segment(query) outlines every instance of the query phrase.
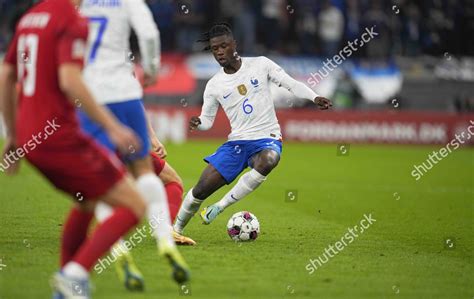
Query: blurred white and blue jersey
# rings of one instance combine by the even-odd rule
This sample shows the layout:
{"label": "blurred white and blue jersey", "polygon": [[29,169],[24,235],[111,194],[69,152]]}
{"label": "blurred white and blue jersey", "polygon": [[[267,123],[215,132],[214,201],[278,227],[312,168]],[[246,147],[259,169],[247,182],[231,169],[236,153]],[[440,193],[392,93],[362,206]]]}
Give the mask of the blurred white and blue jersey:
{"label": "blurred white and blue jersey", "polygon": [[128,101],[134,99],[141,99],[143,95],[143,90],[139,82],[133,75],[133,67],[134,57],[131,51],[129,41],[132,27],[137,35],[140,49],[141,62],[145,73],[151,75],[155,75],[160,65],[160,45],[159,32],[151,13],[144,0],[83,0],[81,7],[81,14],[89,20],[89,29],[88,48],[84,73],[84,79],[96,100],[101,104],[107,104]]}
{"label": "blurred white and blue jersey", "polygon": [[[131,149],[130,154],[121,157],[127,163],[149,156],[150,143],[145,112],[142,102],[143,90],[133,71],[133,57],[130,47],[129,39],[132,27],[136,33],[139,44],[142,64],[145,74],[156,75],[160,64],[160,49],[159,32],[149,9],[143,0],[84,0],[81,7],[81,13],[89,20],[89,32],[86,65],[84,71],[84,81],[98,103],[105,106],[125,125],[132,129],[139,138],[142,146],[140,150]],[[111,151],[116,152],[117,148],[109,138],[106,131],[92,120],[84,112],[78,111],[82,129]]]}
{"label": "blurred white and blue jersey", "polygon": [[206,130],[212,127],[219,105],[222,107],[231,124],[231,132],[228,137],[229,141],[242,140],[254,140],[270,138],[275,139],[281,139],[281,131],[276,115],[273,101],[270,90],[270,83],[287,89],[299,98],[313,100],[317,97],[317,94],[304,84],[292,78],[279,66],[271,60],[263,56],[258,57],[243,57],[240,69],[235,74],[228,74],[222,69],[208,81],[204,94],[204,100],[200,118],[202,124],[198,126],[198,130]]}

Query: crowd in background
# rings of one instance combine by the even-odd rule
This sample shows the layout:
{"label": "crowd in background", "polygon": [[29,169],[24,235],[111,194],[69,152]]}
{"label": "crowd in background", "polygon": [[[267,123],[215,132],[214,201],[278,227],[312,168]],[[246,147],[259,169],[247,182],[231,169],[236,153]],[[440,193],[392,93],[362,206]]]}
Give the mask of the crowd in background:
{"label": "crowd in background", "polygon": [[[438,55],[448,52],[453,54],[474,56],[474,6],[470,0],[391,0],[193,0],[147,0],[161,33],[163,51],[172,51],[186,53],[202,50],[203,46],[195,42],[213,23],[224,21],[232,25],[241,52],[247,55],[278,53],[293,55],[310,55],[331,56],[340,50],[346,43],[360,37],[364,30],[373,26],[379,35],[365,47],[356,53],[359,56],[385,59],[394,55],[415,56],[423,54]],[[0,0],[0,51],[4,50],[10,38],[15,21],[22,12],[36,0]]]}

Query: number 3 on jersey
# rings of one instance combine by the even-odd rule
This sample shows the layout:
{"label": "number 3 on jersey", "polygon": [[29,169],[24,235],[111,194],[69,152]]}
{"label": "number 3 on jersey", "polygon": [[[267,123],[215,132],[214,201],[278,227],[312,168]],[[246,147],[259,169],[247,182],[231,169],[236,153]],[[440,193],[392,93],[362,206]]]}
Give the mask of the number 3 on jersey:
{"label": "number 3 on jersey", "polygon": [[18,73],[18,81],[21,82],[23,94],[28,97],[32,96],[35,92],[36,86],[36,67],[38,50],[39,38],[37,34],[28,34],[19,36],[17,47],[18,55],[17,59]]}
{"label": "number 3 on jersey", "polygon": [[249,100],[248,98],[244,100],[243,105],[243,110],[245,114],[251,114],[253,111],[253,107],[252,105],[247,103]]}
{"label": "number 3 on jersey", "polygon": [[102,41],[103,35],[106,29],[108,21],[106,17],[90,17],[88,19],[91,24],[95,24],[99,25],[93,28],[97,28],[97,30],[94,30],[95,34],[91,36],[95,36],[95,38],[92,44],[88,59],[88,63],[93,63],[96,57],[99,48]]}

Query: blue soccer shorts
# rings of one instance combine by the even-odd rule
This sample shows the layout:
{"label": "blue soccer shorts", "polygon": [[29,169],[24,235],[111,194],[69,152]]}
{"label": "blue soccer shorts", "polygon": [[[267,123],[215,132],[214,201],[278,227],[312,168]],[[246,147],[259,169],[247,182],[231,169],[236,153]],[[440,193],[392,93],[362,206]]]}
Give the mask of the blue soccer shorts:
{"label": "blue soccer shorts", "polygon": [[83,111],[79,111],[78,114],[82,130],[94,138],[98,142],[113,152],[117,153],[123,161],[124,163],[128,163],[148,157],[151,147],[148,132],[147,120],[144,107],[140,99],[128,101],[108,104],[106,106],[122,124],[133,130],[139,139],[141,144],[140,150],[131,148],[130,153],[124,156],[119,153],[117,147],[112,143],[105,130],[100,126],[89,118]]}
{"label": "blue soccer shorts", "polygon": [[269,138],[253,140],[245,140],[229,141],[220,146],[215,153],[204,158],[204,161],[212,165],[223,177],[229,185],[245,168],[251,167],[251,160],[254,155],[264,150],[270,149],[281,155],[282,149],[282,143],[281,141]]}

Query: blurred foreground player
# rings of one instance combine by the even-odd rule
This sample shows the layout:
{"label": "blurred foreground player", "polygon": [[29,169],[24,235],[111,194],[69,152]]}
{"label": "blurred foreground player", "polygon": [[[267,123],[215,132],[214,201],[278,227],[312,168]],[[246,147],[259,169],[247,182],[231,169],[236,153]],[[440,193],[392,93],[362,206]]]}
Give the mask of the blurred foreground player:
{"label": "blurred foreground player", "polygon": [[[122,123],[134,131],[142,143],[142,149],[131,148],[131,152],[119,156],[136,179],[136,185],[148,204],[147,214],[150,224],[158,222],[156,226],[152,225],[152,234],[156,238],[160,254],[166,256],[177,273],[183,277],[175,280],[186,280],[188,275],[188,267],[176,247],[172,232],[166,189],[163,183],[155,174],[150,155],[150,145],[149,126],[142,102],[143,90],[133,73],[133,66],[129,59],[130,48],[129,39],[132,27],[137,35],[145,77],[145,85],[153,84],[156,80],[157,71],[160,63],[160,46],[159,33],[151,13],[144,0],[100,1],[84,0],[81,6],[81,13],[88,18],[90,31],[87,50],[87,61],[84,71],[84,80],[97,101],[108,108]],[[127,289],[139,291],[144,289],[143,278],[126,246],[120,246],[122,239],[112,251],[119,254],[116,267],[120,278]],[[86,114],[80,111],[79,116],[83,130],[112,152],[116,152],[117,148],[110,140],[108,133]],[[106,221],[113,211],[106,203],[99,203],[96,208],[96,217],[99,222]]]}
{"label": "blurred foreground player", "polygon": [[201,41],[207,43],[207,49],[210,49],[215,59],[222,68],[208,81],[204,93],[204,101],[200,117],[192,117],[190,121],[190,129],[207,130],[212,127],[219,106],[221,106],[230,122],[231,130],[228,140],[213,154],[203,159],[209,164],[202,173],[198,183],[187,194],[178,213],[174,226],[176,232],[181,233],[191,218],[198,210],[203,201],[224,185],[232,183],[245,168],[252,168],[243,175],[229,192],[220,201],[202,210],[201,215],[204,224],[209,224],[228,207],[242,199],[260,186],[279,163],[282,146],[282,137],[270,91],[270,84],[274,84],[291,92],[295,97],[312,101],[322,110],[332,107],[330,100],[318,95],[307,86],[291,77],[278,65],[264,56],[240,58],[231,29],[227,24],[215,24]]}
{"label": "blurred foreground player", "polygon": [[[51,280],[55,292],[53,298],[90,298],[89,283],[89,272],[98,259],[107,252],[112,245],[138,223],[146,211],[146,204],[130,179],[126,177],[123,163],[81,132],[73,103],[76,99],[80,99],[84,111],[107,131],[112,142],[124,153],[131,146],[140,148],[140,144],[133,132],[121,124],[104,108],[96,104],[82,80],[82,65],[88,30],[86,22],[77,13],[74,6],[79,4],[77,0],[50,0],[40,2],[28,11],[20,20],[0,73],[0,100],[7,129],[7,140],[2,157],[26,157],[51,183],[77,200],[64,225],[61,241],[61,269]],[[88,237],[87,231],[91,221],[95,204],[100,201],[114,207],[112,214],[106,221],[97,226],[96,230]],[[19,162],[15,161],[6,172],[14,175],[18,170]],[[19,82],[19,104],[16,103],[16,86]]]}
{"label": "blurred foreground player", "polygon": [[[152,147],[154,151],[150,155],[153,165],[154,172],[162,181],[165,187],[168,203],[171,222],[175,220],[177,214],[182,201],[183,189],[183,184],[179,175],[165,160],[167,153],[163,144],[155,137],[154,133],[150,133],[150,137],[152,142]],[[111,250],[117,257],[115,264],[115,269],[120,280],[127,290],[134,291],[143,291],[145,287],[145,283],[144,278],[139,268],[135,263],[132,255],[125,245],[123,239],[120,239]],[[174,235],[176,245],[195,245],[195,242],[190,238],[178,235]],[[104,215],[104,209],[99,214],[96,208],[96,218],[101,217],[103,221],[111,215]],[[106,213],[110,214],[110,211]]]}

